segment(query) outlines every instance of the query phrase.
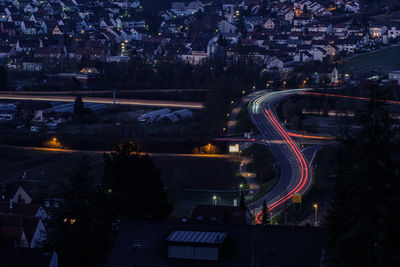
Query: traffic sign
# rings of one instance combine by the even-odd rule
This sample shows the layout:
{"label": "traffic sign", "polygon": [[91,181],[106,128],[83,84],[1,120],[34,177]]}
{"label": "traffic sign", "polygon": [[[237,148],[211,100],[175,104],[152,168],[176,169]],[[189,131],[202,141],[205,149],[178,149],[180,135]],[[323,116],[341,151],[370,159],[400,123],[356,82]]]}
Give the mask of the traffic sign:
{"label": "traffic sign", "polygon": [[293,194],[293,203],[302,203],[302,195],[300,194]]}

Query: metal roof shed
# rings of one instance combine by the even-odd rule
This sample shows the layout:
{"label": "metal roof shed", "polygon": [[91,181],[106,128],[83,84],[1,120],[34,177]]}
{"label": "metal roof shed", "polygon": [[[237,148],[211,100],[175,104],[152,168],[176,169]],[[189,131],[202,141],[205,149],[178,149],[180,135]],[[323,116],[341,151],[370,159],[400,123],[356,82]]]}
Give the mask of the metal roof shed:
{"label": "metal roof shed", "polygon": [[168,258],[184,259],[201,260],[207,260],[216,261],[221,258],[222,250],[222,246],[228,234],[224,232],[214,232],[192,231],[182,231],[178,230],[171,233],[166,240],[168,244]]}
{"label": "metal roof shed", "polygon": [[182,110],[178,110],[171,113],[175,115],[180,119],[178,120],[182,120],[192,118],[193,115],[191,111],[187,109],[180,109]]}
{"label": "metal roof shed", "polygon": [[156,121],[156,123],[174,123],[179,121],[179,118],[173,113],[167,113],[169,114],[161,115]]}
{"label": "metal roof shed", "polygon": [[139,116],[138,121],[143,122],[155,122],[159,116],[167,114],[171,112],[171,109],[166,108],[164,109],[157,110],[150,112],[146,113]]}

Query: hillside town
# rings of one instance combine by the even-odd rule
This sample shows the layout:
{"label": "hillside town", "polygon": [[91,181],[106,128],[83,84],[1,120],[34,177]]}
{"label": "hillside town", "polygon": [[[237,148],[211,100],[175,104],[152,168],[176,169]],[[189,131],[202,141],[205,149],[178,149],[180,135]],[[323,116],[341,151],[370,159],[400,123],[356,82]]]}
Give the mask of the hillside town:
{"label": "hillside town", "polygon": [[[52,73],[62,78],[75,77],[83,85],[87,85],[88,80],[101,76],[104,72],[101,62],[127,62],[133,55],[142,57],[145,61],[150,63],[162,60],[179,60],[191,64],[198,64],[212,58],[219,58],[228,64],[243,59],[254,62],[261,66],[265,72],[277,72],[285,74],[292,71],[294,66],[311,62],[326,62],[331,63],[354,54],[371,50],[396,43],[400,34],[400,26],[390,22],[383,24],[362,24],[350,19],[364,11],[361,3],[357,0],[317,1],[291,1],[233,0],[227,1],[207,0],[187,2],[172,2],[169,9],[161,10],[155,18],[146,16],[139,0],[82,1],[77,0],[31,1],[9,1],[1,0],[0,5],[0,59],[8,70]],[[339,82],[339,77],[331,68],[328,74],[331,82]],[[89,61],[92,66],[96,68],[85,71]]]}

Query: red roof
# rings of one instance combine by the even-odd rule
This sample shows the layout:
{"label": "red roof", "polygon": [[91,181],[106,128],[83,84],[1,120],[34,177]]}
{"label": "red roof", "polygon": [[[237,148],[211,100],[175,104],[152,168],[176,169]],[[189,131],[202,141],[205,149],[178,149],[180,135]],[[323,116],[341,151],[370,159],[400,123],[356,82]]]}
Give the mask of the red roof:
{"label": "red roof", "polygon": [[13,203],[13,207],[11,210],[9,207],[9,201],[0,201],[0,213],[5,214],[21,215],[26,216],[36,216],[41,206],[40,204],[27,204]]}

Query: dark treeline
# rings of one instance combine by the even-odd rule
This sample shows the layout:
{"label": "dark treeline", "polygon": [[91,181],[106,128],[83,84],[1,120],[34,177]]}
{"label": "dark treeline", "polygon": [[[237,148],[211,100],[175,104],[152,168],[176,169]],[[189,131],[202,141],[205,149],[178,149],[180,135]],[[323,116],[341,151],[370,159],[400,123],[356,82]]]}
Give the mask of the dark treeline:
{"label": "dark treeline", "polygon": [[231,86],[242,89],[251,88],[254,84],[260,88],[265,88],[265,82],[272,78],[266,75],[260,75],[261,67],[249,62],[240,62],[228,66],[218,59],[212,60],[196,65],[191,65],[179,60],[161,59],[152,64],[138,56],[133,56],[129,62],[125,63],[107,63],[103,66],[99,66],[99,69],[103,69],[105,77],[105,86],[109,88],[112,87],[122,90],[127,89],[140,89],[175,88],[179,89],[192,88],[208,88],[213,89],[218,87],[223,83],[227,86]]}
{"label": "dark treeline", "polygon": [[82,157],[74,168],[67,170],[65,183],[59,185],[58,194],[63,200],[59,208],[55,209],[51,212],[51,220],[46,233],[47,239],[44,243],[44,248],[50,251],[56,250],[59,256],[60,266],[103,266],[112,241],[121,220],[128,219],[153,219],[162,220],[169,216],[172,209],[172,205],[167,198],[167,193],[163,188],[160,171],[156,169],[152,159],[138,151],[137,147],[131,142],[126,142],[117,147],[115,151],[109,154],[104,154],[105,167],[101,184],[95,185],[90,169],[91,161],[87,156]]}
{"label": "dark treeline", "polygon": [[347,135],[341,136],[339,149],[340,153],[333,203],[326,219],[327,245],[326,249],[328,266],[400,266],[400,250],[397,242],[400,235],[398,229],[400,222],[400,160],[399,156],[400,150],[399,132],[398,128],[394,127],[387,112],[383,107],[383,101],[375,100],[369,102],[361,118],[363,127],[358,134]]}

